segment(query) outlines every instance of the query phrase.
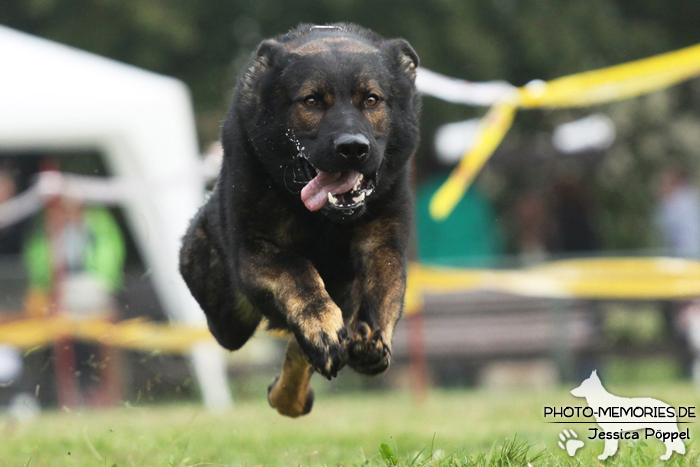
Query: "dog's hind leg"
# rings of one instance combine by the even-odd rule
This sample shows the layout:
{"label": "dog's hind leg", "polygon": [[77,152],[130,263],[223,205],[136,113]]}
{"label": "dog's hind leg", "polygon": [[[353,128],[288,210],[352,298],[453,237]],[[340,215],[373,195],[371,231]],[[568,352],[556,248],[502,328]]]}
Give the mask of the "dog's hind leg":
{"label": "dog's hind leg", "polygon": [[314,399],[314,392],[310,385],[310,381],[314,371],[312,367],[305,359],[303,352],[296,339],[292,337],[289,342],[280,376],[268,387],[268,399],[271,406],[277,410],[280,414],[292,417],[296,417],[307,414],[311,411]]}

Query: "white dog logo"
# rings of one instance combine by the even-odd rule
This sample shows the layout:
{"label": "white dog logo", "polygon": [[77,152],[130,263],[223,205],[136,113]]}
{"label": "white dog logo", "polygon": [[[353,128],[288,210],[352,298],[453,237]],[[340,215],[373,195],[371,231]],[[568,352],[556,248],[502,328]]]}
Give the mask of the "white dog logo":
{"label": "white dog logo", "polygon": [[[680,438],[682,434],[679,430],[676,421],[676,416],[665,416],[665,418],[649,415],[653,410],[662,411],[666,414],[672,409],[670,405],[653,398],[628,398],[616,396],[606,391],[594,370],[590,377],[579,386],[571,391],[572,395],[585,398],[588,405],[593,411],[597,422],[602,428],[601,438],[605,438],[605,445],[603,453],[597,458],[603,460],[615,454],[618,447],[618,439],[622,438],[629,439],[625,436],[621,436],[623,432],[645,429],[651,430],[655,433],[663,433],[662,440],[666,447],[666,452],[661,456],[661,460],[668,460],[674,451],[680,454],[685,454],[685,446]],[[634,415],[635,412],[643,415]]]}

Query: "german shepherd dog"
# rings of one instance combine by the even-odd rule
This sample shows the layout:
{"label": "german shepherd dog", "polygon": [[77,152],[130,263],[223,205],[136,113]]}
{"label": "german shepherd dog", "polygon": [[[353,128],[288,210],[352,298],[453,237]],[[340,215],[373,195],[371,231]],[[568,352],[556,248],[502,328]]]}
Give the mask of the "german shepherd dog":
{"label": "german shepherd dog", "polygon": [[219,178],[210,197],[194,218],[184,238],[180,261],[181,274],[207,317],[210,330],[223,347],[236,351],[249,339],[264,318],[269,328],[292,333],[281,374],[268,389],[269,403],[281,413],[293,417],[309,413],[314,399],[309,380],[315,371],[331,380],[345,364],[362,374],[373,375],[384,372],[391,362],[391,344],[394,327],[402,312],[406,280],[406,251],[411,227],[412,199],[409,188],[409,160],[417,148],[420,99],[414,84],[419,59],[409,44],[403,39],[386,40],[368,30],[347,23],[324,26],[302,25],[284,35],[262,42],[239,79],[230,111],[222,127],[224,158]]}

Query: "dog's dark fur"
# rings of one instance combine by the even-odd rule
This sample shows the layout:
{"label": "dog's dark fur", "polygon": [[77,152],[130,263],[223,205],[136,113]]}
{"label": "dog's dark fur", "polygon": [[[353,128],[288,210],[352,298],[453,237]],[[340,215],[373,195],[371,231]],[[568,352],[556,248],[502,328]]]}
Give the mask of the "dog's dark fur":
{"label": "dog's dark fur", "polygon": [[[301,26],[285,35],[263,42],[240,77],[231,108],[222,128],[224,160],[216,188],[189,226],[181,253],[181,273],[207,317],[210,330],[221,345],[230,350],[238,349],[248,340],[264,317],[271,328],[291,331],[312,368],[330,379],[346,363],[360,373],[376,374],[389,367],[392,332],[402,310],[406,276],[406,252],[411,222],[412,203],[409,188],[409,160],[417,147],[419,102],[414,83],[418,57],[405,40],[385,40],[372,32],[353,25],[341,24],[328,27]],[[374,190],[359,204],[350,209],[328,203],[315,212],[303,204],[299,192],[313,177],[312,168],[331,173],[360,172]],[[343,134],[368,143],[367,148],[352,154],[341,153],[338,141]]]}

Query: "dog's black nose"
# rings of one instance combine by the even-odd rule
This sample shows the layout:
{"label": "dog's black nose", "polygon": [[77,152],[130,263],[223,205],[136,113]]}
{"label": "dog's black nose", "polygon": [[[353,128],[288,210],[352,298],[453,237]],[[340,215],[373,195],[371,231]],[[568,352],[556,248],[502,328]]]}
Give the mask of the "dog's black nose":
{"label": "dog's black nose", "polygon": [[369,154],[369,141],[363,134],[342,134],[335,139],[335,149],[336,153],[347,159],[361,160]]}

